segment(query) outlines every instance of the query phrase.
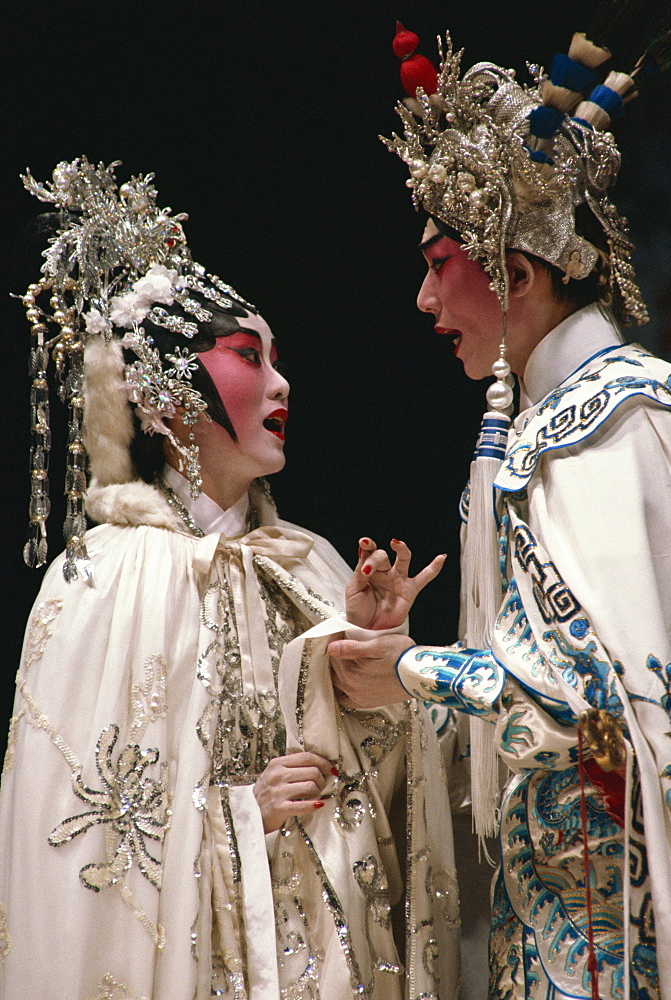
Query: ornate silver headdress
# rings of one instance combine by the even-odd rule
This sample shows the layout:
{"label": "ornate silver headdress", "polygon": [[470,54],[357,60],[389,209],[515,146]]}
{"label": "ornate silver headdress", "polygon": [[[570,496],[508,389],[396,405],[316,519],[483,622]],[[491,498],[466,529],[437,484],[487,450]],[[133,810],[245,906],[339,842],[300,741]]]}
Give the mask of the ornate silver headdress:
{"label": "ornate silver headdress", "polygon": [[[182,445],[163,421],[180,410],[183,422],[192,428],[207,405],[191,382],[197,356],[188,345],[199,332],[197,324],[212,321],[212,313],[202,305],[202,298],[227,311],[236,305],[256,310],[223,281],[192,260],[181,223],[188,217],[157,206],[152,174],[136,177],[118,187],[114,172],[119,163],[93,165],[84,157],[58,164],[49,183],[36,182],[28,170],[22,179],[27,190],[41,201],[52,203],[60,210],[58,233],[50,239],[40,280],[29,286],[23,298],[32,332],[31,367],[31,486],[29,539],[24,549],[24,559],[30,567],[45,564],[47,552],[46,520],[49,514],[48,461],[50,447],[48,365],[53,357],[59,396],[70,408],[66,485],[67,504],[64,531],[66,546],[65,579],[90,572],[83,536],[85,531],[86,453],[84,434],[85,348],[97,341],[131,349],[133,360],[123,366],[120,386],[134,405],[144,431],[167,435],[178,454],[194,496],[200,492],[199,454],[191,433],[189,446]],[[179,346],[163,357],[141,324],[146,320],[174,334]],[[177,303],[185,316],[169,311]]]}
{"label": "ornate silver headdress", "polygon": [[[396,108],[404,124],[404,136],[382,141],[409,166],[413,204],[459,232],[471,257],[483,263],[505,312],[508,302],[508,279],[505,261],[506,248],[527,251],[562,269],[566,280],[586,278],[601,257],[607,266],[611,294],[619,296],[624,314],[640,324],[648,319],[629,258],[633,247],[628,238],[626,220],[620,216],[606,193],[618,176],[620,157],[612,135],[606,130],[635,86],[633,78],[623,73],[610,73],[602,84],[597,83],[597,69],[611,54],[589,42],[583,34],[574,35],[568,55],[556,56],[549,77],[539,67],[529,66],[536,83],[521,87],[513,72],[490,63],[479,63],[459,77],[462,52],[454,52],[449,33],[445,52],[439,39],[440,63],[434,93],[405,84],[412,96]],[[605,254],[576,231],[575,209],[586,203],[605,233],[609,252]],[[419,39],[399,25],[394,48],[405,61],[426,59],[411,54]],[[412,82],[414,73],[405,65],[405,76]],[[420,69],[414,79],[431,77]]]}

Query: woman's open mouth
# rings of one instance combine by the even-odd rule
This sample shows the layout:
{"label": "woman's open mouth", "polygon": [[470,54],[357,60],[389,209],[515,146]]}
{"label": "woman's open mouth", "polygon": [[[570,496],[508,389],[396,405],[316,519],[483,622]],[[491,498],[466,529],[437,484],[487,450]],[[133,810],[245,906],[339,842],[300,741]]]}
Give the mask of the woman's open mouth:
{"label": "woman's open mouth", "polygon": [[462,336],[461,331],[446,328],[436,325],[434,328],[435,332],[441,335],[452,337],[453,341],[453,349],[456,356]]}
{"label": "woman's open mouth", "polygon": [[288,410],[281,408],[274,411],[263,420],[263,427],[284,442],[285,439],[284,428],[288,417]]}

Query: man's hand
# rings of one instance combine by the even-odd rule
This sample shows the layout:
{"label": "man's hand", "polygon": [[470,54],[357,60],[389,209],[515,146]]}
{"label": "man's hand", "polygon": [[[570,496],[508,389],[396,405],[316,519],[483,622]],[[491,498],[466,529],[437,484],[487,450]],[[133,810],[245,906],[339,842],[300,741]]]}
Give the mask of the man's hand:
{"label": "man's hand", "polygon": [[446,559],[444,554],[437,556],[413,578],[408,576],[411,553],[404,541],[392,538],[390,545],[396,556],[392,566],[385,550],[379,549],[369,537],[359,539],[359,558],[352,577],[346,589],[346,614],[349,622],[360,627],[379,630],[398,627],[404,622],[419,592],[438,575]]}
{"label": "man's hand", "polygon": [[253,790],[262,815],[264,832],[269,833],[279,829],[290,816],[310,814],[324,805],[321,795],[328,778],[338,773],[337,767],[330,761],[316,754],[300,751],[272,759],[257,780]]}
{"label": "man's hand", "polygon": [[398,634],[390,634],[362,642],[348,639],[335,640],[329,644],[328,651],[331,658],[334,690],[339,704],[346,708],[372,708],[407,700],[410,696],[398,679],[395,668],[396,662],[405,650],[415,645],[412,639]]}

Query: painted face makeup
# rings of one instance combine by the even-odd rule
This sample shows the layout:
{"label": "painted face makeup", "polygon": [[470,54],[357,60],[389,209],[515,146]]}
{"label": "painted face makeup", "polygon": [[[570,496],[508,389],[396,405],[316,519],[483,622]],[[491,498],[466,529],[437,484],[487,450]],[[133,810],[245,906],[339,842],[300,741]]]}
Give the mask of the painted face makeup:
{"label": "painted face makeup", "polygon": [[491,375],[491,367],[498,356],[502,324],[502,314],[497,296],[489,287],[489,278],[479,263],[470,259],[459,243],[440,234],[433,221],[429,219],[424,232],[421,247],[428,269],[417,298],[419,310],[435,315],[435,332],[453,336],[455,354],[463,363],[466,374],[474,380]]}
{"label": "painted face makeup", "polygon": [[221,442],[231,454],[232,460],[251,478],[279,471],[284,465],[285,426],[288,415],[287,404],[289,384],[276,368],[277,352],[270,328],[260,316],[251,315],[240,319],[241,330],[230,335],[217,338],[214,348],[199,355],[199,359],[210,375],[228,414],[237,438],[235,442],[224,428],[217,428],[226,439]]}

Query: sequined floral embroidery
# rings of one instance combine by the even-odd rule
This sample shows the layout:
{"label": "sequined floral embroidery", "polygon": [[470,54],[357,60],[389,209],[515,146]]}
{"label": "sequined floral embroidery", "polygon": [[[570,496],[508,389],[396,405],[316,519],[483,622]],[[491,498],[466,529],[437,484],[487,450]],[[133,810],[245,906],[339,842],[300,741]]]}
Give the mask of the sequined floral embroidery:
{"label": "sequined floral embroidery", "polygon": [[435,913],[447,926],[456,927],[460,926],[458,887],[456,872],[441,866],[429,866],[427,873],[425,886],[427,894],[433,900]]}
{"label": "sequined floral embroidery", "polygon": [[365,737],[361,742],[361,749],[369,760],[372,767],[377,768],[396,746],[398,742],[405,734],[405,721],[403,720],[391,726],[388,718],[381,713],[372,713],[358,713],[358,721],[363,728],[369,730],[373,735]]}
{"label": "sequined floral embroidery", "polygon": [[374,856],[369,855],[353,865],[353,874],[356,881],[366,898],[370,913],[374,921],[384,927],[389,926],[390,916],[390,906],[387,879],[383,869]]}
{"label": "sequined floral embroidery", "polygon": [[98,992],[93,1000],[147,1000],[146,996],[141,998],[133,995],[127,986],[115,980],[111,974],[106,974],[98,984]]}
{"label": "sequined floral embroidery", "polygon": [[117,725],[110,725],[103,731],[96,747],[96,767],[104,789],[98,791],[85,786],[80,773],[73,775],[73,788],[81,799],[95,808],[64,820],[49,835],[48,842],[53,846],[61,846],[96,825],[106,824],[120,836],[109,862],[87,864],[79,871],[80,879],[86,887],[98,891],[115,883],[135,862],[144,876],[158,889],[161,885],[161,864],[147,849],[145,838],[161,842],[167,828],[170,811],[168,794],[164,781],[143,776],[144,772],[158,763],[159,753],[154,749],[143,751],[136,745],[129,745],[122,749],[114,763],[113,755],[119,734]]}
{"label": "sequined floral embroidery", "polygon": [[17,731],[18,722],[20,716],[12,716],[9,721],[9,727],[5,757],[2,772],[2,776],[14,766],[16,753]]}
{"label": "sequined floral embroidery", "polygon": [[324,955],[315,951],[307,915],[298,893],[301,879],[292,853],[287,850],[280,852],[275,864],[273,874],[273,888],[275,900],[275,918],[278,960],[283,980],[289,984],[281,987],[281,1000],[311,1000],[318,995],[319,972]]}
{"label": "sequined floral embroidery", "polygon": [[59,599],[52,599],[39,603],[31,618],[27,629],[24,656],[24,671],[28,671],[33,664],[42,657],[48,640],[52,634],[51,624],[61,611],[63,602]]}
{"label": "sequined floral embroidery", "polygon": [[201,609],[201,622],[215,635],[198,660],[198,677],[212,696],[198,727],[200,740],[212,756],[213,766],[210,782],[214,784],[248,784],[265,768],[271,759],[285,752],[285,732],[276,691],[279,660],[285,645],[305,629],[305,621],[300,613],[274,580],[258,576],[259,595],[265,610],[265,630],[272,671],[273,690],[257,688],[252,696],[243,689],[240,646],[234,601],[226,574],[222,565],[217,580],[207,587]]}
{"label": "sequined floral embroidery", "polygon": [[9,934],[7,920],[7,909],[5,905],[0,902],[0,963],[8,955],[12,947],[12,942]]}
{"label": "sequined floral embroidery", "polygon": [[167,715],[166,677],[167,669],[165,658],[161,655],[147,657],[144,668],[145,678],[144,683],[134,683],[131,690],[131,706],[133,723],[129,736],[129,741],[138,740],[144,733],[148,725],[156,722]]}

